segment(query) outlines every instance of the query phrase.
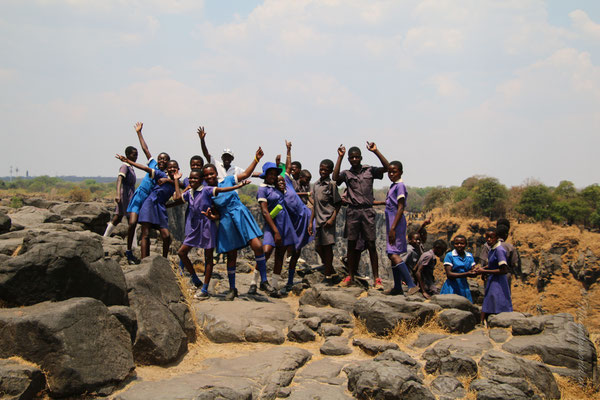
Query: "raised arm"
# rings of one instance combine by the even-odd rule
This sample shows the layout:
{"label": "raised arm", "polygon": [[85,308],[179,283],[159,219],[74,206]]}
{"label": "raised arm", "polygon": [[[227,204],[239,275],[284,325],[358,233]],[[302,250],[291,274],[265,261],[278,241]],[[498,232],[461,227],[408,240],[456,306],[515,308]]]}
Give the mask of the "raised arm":
{"label": "raised arm", "polygon": [[384,169],[387,171],[389,164],[388,160],[384,157],[378,149],[375,143],[373,142],[368,142],[367,140],[367,149],[372,152],[377,156],[381,163]]}
{"label": "raised arm", "polygon": [[243,180],[236,185],[228,187],[215,187],[214,191],[214,195],[216,195],[220,193],[227,192],[240,189],[241,188],[251,183],[251,181],[249,180]]}
{"label": "raised arm", "polygon": [[202,151],[207,163],[210,163],[211,157],[206,145],[205,140],[206,133],[204,127],[200,126],[197,131],[199,137],[201,141],[201,143]]}
{"label": "raised arm", "polygon": [[182,196],[181,187],[180,189],[179,179],[180,179],[182,175],[180,171],[177,171],[174,175],[174,180],[173,178],[175,189],[175,191],[173,197],[174,202],[178,204],[182,204],[184,202]]}
{"label": "raised arm", "polygon": [[285,142],[287,150],[286,161],[285,165],[286,173],[290,173],[289,172],[291,168],[291,151],[292,143],[286,140]]}
{"label": "raised arm", "polygon": [[339,177],[340,171],[341,163],[346,151],[345,147],[342,145],[340,145],[337,151],[338,152],[338,156],[333,172],[332,178],[338,185],[342,182]]}
{"label": "raised arm", "polygon": [[238,174],[236,178],[238,182],[245,180],[251,176],[254,170],[258,164],[261,158],[263,157],[264,153],[261,147],[259,147],[256,152],[255,156],[251,163],[243,173]]}
{"label": "raised arm", "polygon": [[137,134],[140,145],[147,159],[150,160],[152,157],[144,138],[142,134],[143,123],[141,122],[137,122],[134,126],[135,129]]}
{"label": "raised arm", "polygon": [[128,159],[124,156],[117,154],[116,153],[115,157],[123,162],[127,163],[132,166],[139,169],[151,174],[155,173],[153,169],[145,165],[140,164],[132,161]]}

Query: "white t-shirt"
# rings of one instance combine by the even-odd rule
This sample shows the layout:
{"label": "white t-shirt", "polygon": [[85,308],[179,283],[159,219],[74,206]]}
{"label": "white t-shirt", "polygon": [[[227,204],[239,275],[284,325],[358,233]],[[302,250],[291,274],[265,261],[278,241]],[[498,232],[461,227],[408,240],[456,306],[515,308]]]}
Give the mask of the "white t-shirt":
{"label": "white t-shirt", "polygon": [[218,176],[218,180],[221,181],[227,176],[236,176],[244,172],[245,170],[237,166],[232,165],[226,170],[224,166],[222,161],[216,161],[212,155],[211,156],[210,163],[216,166]]}

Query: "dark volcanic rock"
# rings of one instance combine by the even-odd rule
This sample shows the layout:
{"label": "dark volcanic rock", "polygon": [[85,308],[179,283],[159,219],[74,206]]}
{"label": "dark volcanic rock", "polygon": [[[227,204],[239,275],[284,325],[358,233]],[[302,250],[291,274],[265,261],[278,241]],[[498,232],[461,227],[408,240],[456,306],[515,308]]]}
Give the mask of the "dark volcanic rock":
{"label": "dark volcanic rock", "polygon": [[114,315],[129,333],[133,344],[137,333],[137,318],[135,313],[130,307],[126,306],[112,306],[108,308],[111,315]]}
{"label": "dark volcanic rock", "polygon": [[460,381],[456,378],[452,376],[440,375],[435,378],[432,382],[431,387],[434,393],[438,395],[440,399],[448,399],[463,398],[466,394],[464,387]]}
{"label": "dark volcanic rock", "polygon": [[528,318],[516,320],[512,325],[512,335],[531,335],[540,333],[544,330],[544,325],[542,320],[538,318]]}
{"label": "dark volcanic rock", "polygon": [[477,323],[477,320],[472,312],[455,309],[447,309],[438,314],[438,321],[442,327],[451,332],[456,333],[466,333],[474,329]]}
{"label": "dark volcanic rock", "polygon": [[53,206],[50,210],[64,219],[69,218],[72,222],[81,223],[85,228],[101,235],[104,233],[107,224],[110,219],[110,212],[104,204],[95,202],[82,203],[64,203]]}
{"label": "dark volcanic rock", "polygon": [[2,234],[10,231],[11,226],[12,222],[10,217],[9,217],[5,214],[1,212],[0,213],[0,234]]}
{"label": "dark volcanic rock", "polygon": [[470,312],[474,315],[476,319],[480,319],[480,309],[472,303],[466,298],[462,296],[454,294],[439,294],[431,297],[430,302],[438,305],[445,309],[457,309]]}
{"label": "dark volcanic rock", "polygon": [[36,394],[44,389],[45,385],[45,379],[44,375],[40,369],[35,367],[18,361],[14,359],[0,359],[0,397],[10,399],[23,399],[23,400],[36,398]]}
{"label": "dark volcanic rock", "polygon": [[343,331],[343,329],[338,325],[328,323],[324,323],[320,325],[319,329],[319,333],[320,335],[325,337],[332,336],[338,336],[342,335]]}
{"label": "dark volcanic rock", "polygon": [[144,259],[137,268],[126,273],[126,278],[131,309],[135,312],[137,321],[137,331],[133,351],[136,362],[144,364],[154,364],[163,365],[174,361],[180,357],[187,349],[188,342],[195,339],[195,328],[188,308],[169,261],[160,256],[155,255]]}
{"label": "dark volcanic rock", "polygon": [[302,322],[296,321],[290,327],[287,334],[287,338],[291,341],[303,343],[304,342],[315,341],[316,335],[313,330],[312,330]]}
{"label": "dark volcanic rock", "polygon": [[455,376],[462,376],[473,377],[477,375],[478,367],[474,360],[468,356],[457,352],[453,353],[445,349],[441,349],[433,348],[434,349],[429,349],[423,353],[422,357],[425,361],[426,359],[425,370],[428,374],[440,373]]}
{"label": "dark volcanic rock", "polygon": [[37,228],[41,224],[60,221],[61,217],[57,214],[46,209],[29,206],[24,206],[16,212],[11,214],[10,216],[13,223],[21,225],[27,228]]}
{"label": "dark volcanic rock", "polygon": [[532,398],[513,386],[508,384],[500,383],[487,379],[476,379],[470,383],[470,390],[475,390],[477,393],[477,400],[502,400],[506,399],[517,400],[527,400]]}
{"label": "dark volcanic rock", "polygon": [[324,344],[320,347],[320,352],[325,355],[331,355],[335,356],[340,355],[344,355],[352,353],[352,349],[348,345],[348,338],[336,336],[326,338]]}
{"label": "dark volcanic rock", "polygon": [[352,344],[359,347],[369,355],[375,355],[383,352],[387,350],[396,350],[400,347],[395,343],[383,340],[367,338],[357,338],[353,340]]}
{"label": "dark volcanic rock", "polygon": [[448,337],[448,334],[434,333],[420,332],[418,338],[411,344],[418,348],[424,348],[429,346],[435,342],[441,339]]}
{"label": "dark volcanic rock", "polygon": [[357,297],[363,292],[362,288],[355,287],[345,288],[322,286],[324,285],[319,285],[306,291],[299,300],[299,305],[310,305],[318,307],[322,307],[331,306],[331,307],[345,310],[349,312],[353,312],[354,305],[358,299]]}
{"label": "dark volcanic rock", "polygon": [[393,329],[396,325],[402,321],[408,321],[422,324],[434,315],[437,311],[442,310],[440,306],[429,303],[407,301],[401,296],[392,297],[384,296],[371,296],[361,299],[355,303],[354,310],[355,316],[363,320],[368,330],[378,335],[384,335]]}
{"label": "dark volcanic rock", "polygon": [[399,350],[387,350],[374,358],[374,361],[381,361],[388,360],[398,362],[402,364],[415,372],[420,373],[421,365],[415,360],[411,356],[404,352]]}
{"label": "dark volcanic rock", "polygon": [[320,319],[321,323],[331,323],[340,325],[345,326],[351,326],[353,323],[353,319],[351,314],[344,310],[332,308],[320,308],[309,305],[302,305],[299,310],[299,318],[309,318],[316,317]]}
{"label": "dark volcanic rock", "polygon": [[0,265],[0,299],[11,306],[30,305],[49,300],[60,301],[75,297],[91,297],[100,300],[107,305],[128,305],[127,292],[123,272],[119,264],[111,260],[105,260],[100,236],[87,232],[70,232],[32,233],[23,239],[23,247],[19,255]]}
{"label": "dark volcanic rock", "polygon": [[47,373],[48,385],[53,396],[65,396],[97,391],[107,386],[111,386],[125,379],[134,367],[130,336],[118,320],[110,315],[106,306],[99,301],[91,298],[75,298],[60,302],[44,302],[33,306],[0,310],[0,358],[18,356],[28,361],[36,363]]}

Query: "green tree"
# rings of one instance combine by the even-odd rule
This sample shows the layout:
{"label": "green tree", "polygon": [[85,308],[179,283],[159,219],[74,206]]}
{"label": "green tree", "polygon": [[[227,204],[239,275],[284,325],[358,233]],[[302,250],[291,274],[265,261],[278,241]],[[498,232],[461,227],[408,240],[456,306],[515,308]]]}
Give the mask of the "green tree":
{"label": "green tree", "polygon": [[562,180],[559,184],[554,190],[554,194],[560,199],[571,199],[577,197],[577,191],[572,181]]}
{"label": "green tree", "polygon": [[551,216],[552,208],[554,201],[553,194],[550,188],[542,184],[536,184],[525,188],[517,205],[516,210],[520,213],[533,218],[538,221],[549,218]]}
{"label": "green tree", "polygon": [[588,186],[581,191],[581,195],[595,210],[600,209],[600,187],[597,183],[592,185]]}
{"label": "green tree", "polygon": [[491,218],[496,218],[505,214],[505,202],[508,192],[506,187],[499,182],[496,178],[487,177],[479,180],[473,188],[472,193],[475,209],[480,211],[482,214]]}
{"label": "green tree", "polygon": [[452,193],[449,188],[441,187],[435,187],[430,190],[427,194],[424,201],[424,209],[427,211],[431,210],[434,208],[443,206],[447,203],[451,201],[452,197]]}

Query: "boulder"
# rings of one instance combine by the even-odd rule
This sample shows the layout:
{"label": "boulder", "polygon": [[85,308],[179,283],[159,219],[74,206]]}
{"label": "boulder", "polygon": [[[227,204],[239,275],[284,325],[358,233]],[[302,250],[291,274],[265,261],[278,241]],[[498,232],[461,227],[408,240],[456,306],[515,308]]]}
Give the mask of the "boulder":
{"label": "boulder", "polygon": [[423,385],[422,381],[415,372],[398,362],[387,360],[377,361],[369,360],[346,366],[344,369],[348,377],[348,388],[356,398],[363,399],[388,399],[392,400],[397,399],[435,399],[432,393]]}
{"label": "boulder", "polygon": [[316,334],[307,326],[303,322],[295,321],[290,327],[287,334],[287,338],[291,341],[302,343],[316,340]]}
{"label": "boulder", "polygon": [[320,319],[321,323],[330,323],[345,326],[353,326],[353,319],[351,314],[344,310],[332,308],[320,308],[309,305],[304,305],[299,307],[299,318],[309,318],[316,317]]}
{"label": "boulder", "polygon": [[263,342],[281,344],[285,341],[284,331],[293,319],[294,315],[286,302],[268,302],[242,301],[228,302],[211,299],[205,301],[193,303],[193,308],[198,321],[203,327],[204,333],[211,341],[219,343],[234,342]]}
{"label": "boulder", "polygon": [[40,397],[37,394],[45,388],[45,377],[41,370],[37,367],[14,358],[9,359],[0,359],[0,394],[2,398],[15,399],[32,399]]}
{"label": "boulder", "polygon": [[503,343],[508,339],[510,335],[508,331],[504,329],[500,328],[493,328],[489,330],[489,336],[494,342],[499,343]]}
{"label": "boulder", "polygon": [[481,313],[479,308],[472,303],[466,298],[462,296],[455,294],[439,294],[431,297],[430,302],[438,305],[445,309],[457,309],[471,312],[478,321]]}
{"label": "boulder", "polygon": [[110,211],[104,204],[96,202],[81,202],[77,203],[62,203],[51,207],[50,211],[54,212],[64,219],[68,218],[73,222],[82,224],[86,229],[101,235],[103,234],[110,219]]}
{"label": "boulder", "polygon": [[60,301],[75,297],[91,297],[97,299],[108,305],[128,305],[125,277],[121,268],[115,261],[104,259],[104,253],[100,236],[87,232],[64,232],[42,233],[31,232],[23,240],[22,248],[19,255],[0,265],[0,299],[12,306],[30,305],[49,300]]}
{"label": "boulder", "polygon": [[403,351],[391,349],[392,350],[387,350],[380,354],[375,357],[373,361],[382,361],[386,360],[398,362],[417,373],[420,377],[421,364],[419,363],[409,355]]}
{"label": "boulder", "polygon": [[110,314],[116,317],[123,326],[129,333],[133,344],[137,333],[137,318],[135,313],[130,307],[126,306],[112,306],[108,308]]}
{"label": "boulder", "polygon": [[194,340],[196,332],[192,318],[174,273],[168,260],[160,256],[154,255],[144,259],[140,265],[134,270],[128,271],[125,275],[131,309],[135,312],[137,323],[136,337],[133,346],[133,352],[136,362],[143,364],[152,364],[163,365],[174,361],[187,351],[188,342]]}
{"label": "boulder", "polygon": [[298,373],[297,378],[298,382],[303,384],[308,380],[312,380],[330,385],[338,385],[346,382],[344,378],[340,377],[340,373],[344,365],[338,361],[331,358],[324,358],[309,363]]}
{"label": "boulder", "polygon": [[12,222],[23,226],[26,228],[37,228],[41,224],[61,221],[61,216],[44,208],[39,208],[31,206],[25,206],[10,215]]}
{"label": "boulder", "polygon": [[[298,318],[297,320],[302,322],[308,326],[310,328],[315,331],[319,328],[321,324],[321,320],[320,318],[315,316],[316,317],[304,318]],[[326,324],[331,325],[338,326],[333,324],[328,323]]]}
{"label": "boulder", "polygon": [[544,324],[542,320],[538,318],[528,318],[524,319],[519,319],[515,321],[512,325],[512,335],[531,335],[538,334],[542,332],[544,328]]}
{"label": "boulder", "polygon": [[501,400],[505,399],[518,400],[529,400],[531,397],[527,395],[515,387],[508,384],[500,383],[487,379],[477,379],[472,381],[469,387],[472,390],[476,391],[477,395],[477,400]]}
{"label": "boulder", "polygon": [[426,362],[424,369],[429,374],[433,374],[437,373],[455,376],[460,376],[473,377],[477,376],[478,367],[475,361],[468,356],[457,352],[452,353],[448,350],[444,349],[431,348],[424,352],[422,357]]}
{"label": "boulder", "polygon": [[455,309],[446,309],[438,315],[438,321],[443,328],[453,333],[466,333],[474,329],[478,321],[477,320],[472,312]]}
{"label": "boulder", "polygon": [[306,350],[293,347],[278,346],[266,350],[249,352],[251,354],[230,359],[222,358],[205,359],[194,372],[158,381],[141,381],[115,396],[114,400],[140,400],[213,399],[274,399],[282,388],[289,386],[297,372],[311,357],[311,353]]}
{"label": "boulder", "polygon": [[441,339],[448,337],[448,334],[437,333],[419,332],[417,339],[411,345],[418,348],[425,348],[429,346],[435,342]]}
{"label": "boulder", "polygon": [[528,317],[526,314],[518,312],[505,312],[488,316],[487,323],[490,328],[498,327],[499,328],[507,328],[511,327],[514,322]]}
{"label": "boulder", "polygon": [[407,301],[401,296],[392,297],[384,296],[370,296],[356,301],[354,308],[354,315],[364,321],[368,330],[378,335],[385,335],[395,328],[400,322],[405,321],[422,324],[434,316],[437,311],[441,310],[441,307],[435,304]]}
{"label": "boulder", "polygon": [[130,336],[120,322],[110,314],[103,302],[90,298],[75,298],[60,302],[45,302],[27,307],[0,309],[0,357],[4,358],[16,356],[37,364],[46,372],[48,386],[52,396],[61,397],[105,390],[124,380],[134,368]]}
{"label": "boulder", "polygon": [[468,334],[456,335],[452,335],[442,340],[435,344],[434,348],[438,350],[443,349],[448,350],[451,352],[457,352],[471,356],[477,356],[490,349],[493,347],[487,335],[482,331],[474,331]]}
{"label": "boulder", "polygon": [[12,222],[11,218],[4,213],[0,212],[0,234],[6,233],[10,231]]}
{"label": "boulder", "polygon": [[[290,394],[287,398],[291,400],[301,400],[312,399],[317,400],[321,399],[326,400],[349,400],[353,398],[345,393],[344,387],[311,381],[307,382],[304,382],[300,385],[291,387]],[[283,397],[282,395],[277,397]]]}
{"label": "boulder", "polygon": [[344,337],[337,336],[327,337],[320,349],[321,354],[332,356],[345,355],[352,353],[352,349],[348,345],[348,338]]}
{"label": "boulder", "polygon": [[400,347],[395,343],[383,340],[368,338],[354,338],[352,344],[359,347],[369,355],[375,355],[383,352],[387,350],[396,350]]}
{"label": "boulder", "polygon": [[434,394],[437,394],[439,399],[451,399],[462,398],[466,396],[466,392],[462,383],[456,378],[452,376],[444,375],[440,375],[435,378],[431,383],[431,388]]}
{"label": "boulder", "polygon": [[359,295],[364,291],[360,288],[356,287],[345,288],[335,287],[330,287],[322,285],[318,285],[311,288],[304,293],[299,300],[299,305],[310,305],[318,307],[323,307],[330,306],[334,308],[342,309],[347,311],[352,312]]}
{"label": "boulder", "polygon": [[329,323],[324,323],[320,325],[319,329],[319,333],[320,335],[325,337],[332,336],[341,336],[343,332],[343,328],[338,325],[333,324]]}
{"label": "boulder", "polygon": [[587,288],[598,281],[600,277],[600,264],[596,255],[591,250],[587,249],[587,250],[579,252],[578,258],[569,264],[569,269],[575,279],[581,281]]}
{"label": "boulder", "polygon": [[560,399],[561,395],[557,384],[551,371],[543,364],[539,362],[533,361],[495,350],[491,350],[484,355],[479,361],[480,375],[485,378],[498,383],[511,385],[519,390],[529,397],[531,397],[535,394],[547,399]]}

